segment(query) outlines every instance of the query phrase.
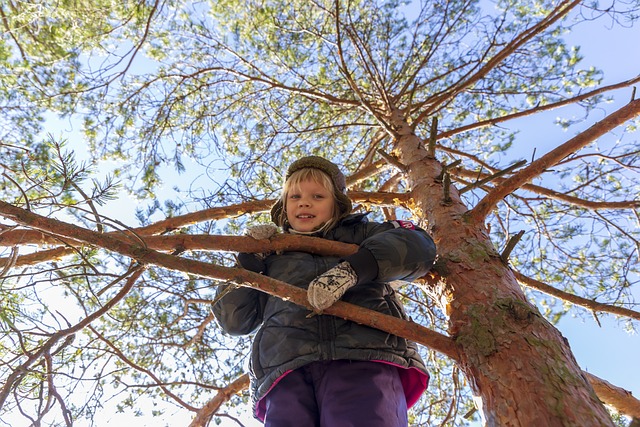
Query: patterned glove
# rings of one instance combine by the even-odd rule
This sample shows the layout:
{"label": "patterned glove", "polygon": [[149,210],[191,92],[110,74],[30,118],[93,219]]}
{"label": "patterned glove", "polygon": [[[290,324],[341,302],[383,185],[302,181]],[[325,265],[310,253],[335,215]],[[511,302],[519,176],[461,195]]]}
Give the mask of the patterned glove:
{"label": "patterned glove", "polygon": [[403,286],[412,283],[407,281],[401,280],[394,280],[387,283],[396,291],[399,289]]}
{"label": "patterned glove", "polygon": [[[278,231],[278,229],[275,225],[271,224],[261,224],[259,225],[251,226],[246,229],[244,234],[257,240],[269,239],[275,235]],[[273,252],[266,252],[264,253],[256,253],[255,256],[258,260],[262,261]]]}
{"label": "patterned glove", "polygon": [[252,226],[246,229],[244,234],[253,238],[257,240],[269,239],[275,235],[278,231],[278,229],[275,225],[271,224],[262,224],[258,225]]}
{"label": "patterned glove", "polygon": [[307,295],[309,303],[319,312],[329,307],[341,298],[348,289],[356,285],[358,278],[356,273],[348,262],[345,261],[330,269],[310,282],[308,289]]}

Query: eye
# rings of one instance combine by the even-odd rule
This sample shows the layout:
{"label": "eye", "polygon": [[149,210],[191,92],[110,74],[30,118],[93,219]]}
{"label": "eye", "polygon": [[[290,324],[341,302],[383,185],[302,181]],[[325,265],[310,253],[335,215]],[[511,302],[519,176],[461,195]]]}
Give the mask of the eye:
{"label": "eye", "polygon": [[319,199],[324,199],[325,197],[324,195],[320,194],[316,194],[315,193],[314,198]]}
{"label": "eye", "polygon": [[293,194],[293,193],[288,196],[289,199],[296,199],[300,198],[300,195],[298,194]]}

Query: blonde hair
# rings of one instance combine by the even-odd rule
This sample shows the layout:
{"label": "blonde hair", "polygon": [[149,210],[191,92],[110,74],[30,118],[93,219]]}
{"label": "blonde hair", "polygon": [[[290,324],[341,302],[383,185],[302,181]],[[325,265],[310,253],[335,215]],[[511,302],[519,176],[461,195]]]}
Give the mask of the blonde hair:
{"label": "blonde hair", "polygon": [[331,177],[319,169],[313,168],[302,168],[291,174],[284,184],[280,200],[281,200],[283,208],[281,212],[281,224],[288,223],[286,210],[287,206],[287,200],[288,194],[292,191],[298,191],[302,182],[311,181],[318,183],[326,190],[331,193],[334,201],[333,213],[331,219],[322,225],[318,230],[314,230],[312,233],[322,232],[324,234],[334,227],[341,217],[341,212],[337,197],[335,196],[336,191]]}

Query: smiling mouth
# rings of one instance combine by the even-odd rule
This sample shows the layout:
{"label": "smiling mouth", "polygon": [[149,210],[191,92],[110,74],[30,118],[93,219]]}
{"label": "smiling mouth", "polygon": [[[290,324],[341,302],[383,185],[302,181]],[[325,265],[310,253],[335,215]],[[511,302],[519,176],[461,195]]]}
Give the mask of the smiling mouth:
{"label": "smiling mouth", "polygon": [[300,214],[302,215],[297,215],[296,218],[303,219],[308,219],[315,218],[315,216],[314,215],[304,214]]}

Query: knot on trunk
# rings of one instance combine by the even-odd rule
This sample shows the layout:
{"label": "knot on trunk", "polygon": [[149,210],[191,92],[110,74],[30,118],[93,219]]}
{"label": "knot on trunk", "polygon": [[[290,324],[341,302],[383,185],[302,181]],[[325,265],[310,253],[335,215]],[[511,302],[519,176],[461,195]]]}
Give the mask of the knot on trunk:
{"label": "knot on trunk", "polygon": [[505,298],[497,300],[496,305],[509,316],[519,322],[531,323],[535,318],[539,318],[540,314],[536,308],[525,301],[509,298]]}

